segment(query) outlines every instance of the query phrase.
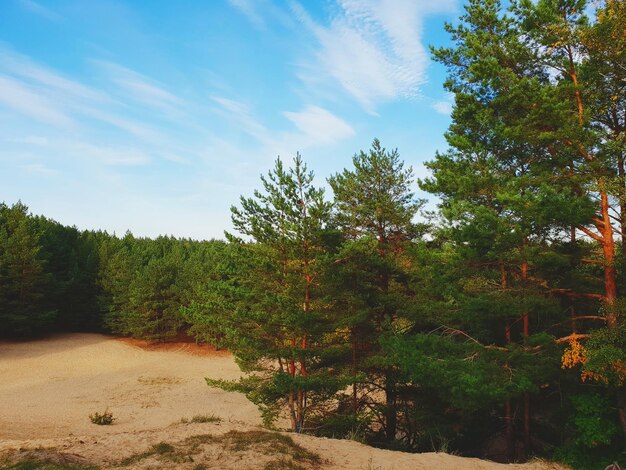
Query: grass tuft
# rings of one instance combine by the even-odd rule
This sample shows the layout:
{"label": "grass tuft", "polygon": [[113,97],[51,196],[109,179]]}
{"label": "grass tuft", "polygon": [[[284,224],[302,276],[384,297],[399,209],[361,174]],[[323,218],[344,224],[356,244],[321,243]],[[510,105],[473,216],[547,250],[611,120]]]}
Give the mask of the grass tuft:
{"label": "grass tuft", "polygon": [[168,456],[174,454],[175,450],[174,446],[164,442],[163,442],[153,445],[147,450],[143,452],[136,454],[130,456],[122,460],[120,463],[121,466],[128,466],[138,462],[154,455],[162,455]]}
{"label": "grass tuft", "polygon": [[209,415],[196,415],[191,418],[192,419],[182,418],[180,422],[184,424],[191,423],[219,423],[223,421],[221,417],[211,414]]}
{"label": "grass tuft", "polygon": [[114,418],[112,413],[107,409],[102,413],[97,412],[88,416],[93,424],[102,425],[111,425],[116,418]]}
{"label": "grass tuft", "polygon": [[[124,466],[132,465],[144,459],[155,456],[160,460],[166,459],[175,462],[193,462],[193,456],[203,452],[202,445],[218,445],[230,453],[239,453],[252,452],[269,456],[274,458],[264,466],[266,470],[303,470],[321,467],[322,460],[319,455],[311,452],[296,443],[290,436],[273,432],[253,430],[244,432],[238,431],[231,431],[222,435],[205,434],[188,437],[174,446],[168,443],[163,442],[154,445],[144,452],[133,455],[121,461],[119,465]],[[200,464],[195,467],[195,470],[201,470],[204,466]]]}

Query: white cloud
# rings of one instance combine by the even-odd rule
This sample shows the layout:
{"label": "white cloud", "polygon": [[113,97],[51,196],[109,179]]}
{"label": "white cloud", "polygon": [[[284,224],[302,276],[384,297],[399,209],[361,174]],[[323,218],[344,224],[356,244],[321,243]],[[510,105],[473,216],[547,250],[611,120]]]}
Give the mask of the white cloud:
{"label": "white cloud", "polygon": [[25,171],[31,173],[47,176],[53,176],[58,174],[59,172],[39,163],[35,163],[31,164],[27,164],[20,167]]}
{"label": "white cloud", "polygon": [[65,142],[60,145],[68,155],[76,158],[87,159],[95,159],[106,165],[119,166],[138,166],[148,164],[150,159],[146,153],[141,150],[126,146],[113,147],[109,146],[95,145],[83,142]]}
{"label": "white cloud", "polygon": [[38,121],[66,128],[70,128],[74,127],[74,122],[70,117],[61,111],[55,103],[16,80],[9,77],[0,75],[0,103],[4,103],[8,107]]}
{"label": "white cloud", "polygon": [[[139,139],[155,142],[163,141],[160,133],[146,124],[135,121],[127,117],[127,97],[123,100],[118,99],[103,90],[95,89],[77,81],[68,79],[53,71],[44,67],[0,44],[0,71],[7,75],[0,75],[0,103],[26,116],[57,127],[68,128],[86,127],[84,121],[85,117],[97,120],[118,128]],[[148,79],[137,73],[112,63],[100,62],[108,67],[109,73],[116,71],[120,86],[125,86],[137,101],[154,108],[159,108],[167,113],[173,114],[177,112],[175,107],[183,102],[170,93],[150,83]]]}
{"label": "white cloud", "polygon": [[321,107],[310,105],[298,112],[286,111],[282,113],[295,127],[297,131],[287,130],[281,133],[274,130],[270,131],[253,115],[249,107],[245,103],[221,97],[212,97],[212,99],[222,107],[228,117],[235,120],[245,132],[258,141],[263,146],[259,153],[272,155],[283,154],[293,154],[297,151],[310,147],[329,145],[341,140],[355,135],[355,131],[347,122]]}
{"label": "white cloud", "polygon": [[238,10],[258,29],[265,29],[265,23],[262,17],[258,12],[256,8],[258,4],[258,1],[252,0],[227,0],[231,5]]}
{"label": "white cloud", "polygon": [[421,42],[423,16],[427,14],[451,9],[456,4],[455,0],[445,0],[435,3],[423,0],[344,0],[339,2],[340,10],[327,27],[313,21],[300,4],[292,3],[292,10],[309,31],[313,32],[318,44],[312,63],[304,63],[300,78],[310,84],[306,71],[319,69],[347,92],[369,112],[374,113],[377,104],[402,98],[408,98],[418,95],[420,85],[425,82],[429,55]]}
{"label": "white cloud", "polygon": [[112,82],[125,91],[128,96],[136,101],[161,110],[166,112],[175,114],[183,103],[183,101],[152,79],[135,71],[115,63],[97,60],[91,61],[105,71]]}
{"label": "white cloud", "polygon": [[80,83],[66,78],[37,64],[27,57],[14,52],[10,49],[0,44],[0,69],[4,69],[5,72],[22,79],[26,79],[28,83],[49,89],[54,91],[53,95],[62,95],[76,99],[83,99],[92,101],[105,102],[111,100],[104,94]]}
{"label": "white cloud", "polygon": [[31,135],[27,135],[29,136],[15,138],[7,139],[8,142],[14,143],[31,145],[38,146],[45,146],[49,144],[48,138],[41,136]]}
{"label": "white cloud", "polygon": [[343,139],[353,136],[355,133],[354,129],[345,121],[322,108],[315,106],[309,106],[299,112],[285,112],[283,113],[301,132],[305,136],[310,137],[313,142],[321,144],[331,144]]}
{"label": "white cloud", "polygon": [[33,13],[43,17],[49,20],[58,21],[63,18],[57,13],[45,7],[38,3],[33,0],[20,0],[19,2],[22,7],[28,10]]}
{"label": "white cloud", "polygon": [[453,109],[452,107],[452,103],[448,101],[438,101],[440,102],[435,102],[432,106],[434,110],[441,114],[445,115],[449,115],[451,114]]}
{"label": "white cloud", "polygon": [[271,141],[270,133],[263,124],[262,124],[253,116],[249,106],[244,103],[234,100],[217,96],[212,96],[211,99],[220,105],[223,110],[227,112],[227,116],[239,123],[244,131],[262,143],[266,144]]}

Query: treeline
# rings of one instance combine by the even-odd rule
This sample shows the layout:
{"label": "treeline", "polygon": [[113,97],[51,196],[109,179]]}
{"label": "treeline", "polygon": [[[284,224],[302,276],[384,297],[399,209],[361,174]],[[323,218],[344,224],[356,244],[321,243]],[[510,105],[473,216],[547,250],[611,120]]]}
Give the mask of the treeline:
{"label": "treeline", "polygon": [[241,391],[259,406],[268,424],[286,413],[293,431],[362,439],[376,445],[413,451],[446,450],[511,462],[543,454],[583,469],[598,468],[622,459],[626,432],[626,236],[626,86],[625,2],[608,0],[599,5],[594,20],[585,17],[586,3],[578,0],[519,1],[504,10],[496,0],[470,1],[457,26],[448,26],[454,45],[431,52],[448,70],[447,88],[456,98],[448,138],[449,149],[428,163],[432,176],[417,183],[440,200],[439,212],[418,216],[424,204],[414,197],[416,179],[395,151],[388,151],[377,141],[354,157],[351,167],[328,178],[332,196],[323,193],[299,155],[287,169],[280,159],[262,180],[260,189],[231,209],[235,232],[225,242],[115,237],[102,232],[82,232],[30,215],[22,204],[0,207],[0,324],[2,335],[27,335],[55,330],[98,330],[163,340],[181,333],[232,351],[243,370],[254,372],[238,382],[210,381],[210,385]]}
{"label": "treeline", "polygon": [[130,233],[120,238],[102,231],[80,231],[74,227],[68,227],[41,216],[32,216],[25,205],[19,202],[11,206],[0,204],[0,338],[24,338],[64,331],[106,332],[146,339],[165,340],[185,332],[193,326],[184,319],[181,308],[193,302],[195,293],[211,279],[211,272],[217,272],[224,258],[225,242],[216,240],[203,242],[165,237],[155,239],[137,238]]}

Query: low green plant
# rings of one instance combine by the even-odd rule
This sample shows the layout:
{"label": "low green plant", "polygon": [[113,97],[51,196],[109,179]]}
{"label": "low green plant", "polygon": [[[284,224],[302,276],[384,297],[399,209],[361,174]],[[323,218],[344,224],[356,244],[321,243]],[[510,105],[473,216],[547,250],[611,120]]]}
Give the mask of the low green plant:
{"label": "low green plant", "polygon": [[161,442],[151,446],[148,450],[137,454],[132,455],[122,460],[120,463],[121,466],[128,466],[136,463],[144,459],[154,455],[169,456],[173,456],[176,450],[174,446],[168,443]]}
{"label": "low green plant", "polygon": [[10,451],[0,458],[0,470],[97,470],[99,468],[81,461],[81,457],[70,454],[66,454],[59,452],[54,448],[39,448],[35,449],[23,449]]}
{"label": "low green plant", "polygon": [[69,464],[52,462],[43,460],[31,459],[24,460],[5,466],[0,466],[0,469],[5,470],[97,470],[97,467],[91,466],[86,466],[78,464]]}
{"label": "low green plant", "polygon": [[102,413],[97,412],[88,416],[93,424],[102,425],[111,425],[116,418],[114,418],[112,413],[107,409]]}
{"label": "low green plant", "polygon": [[218,423],[222,421],[223,420],[219,417],[215,415],[211,414],[212,415],[196,415],[189,421],[192,423]]}

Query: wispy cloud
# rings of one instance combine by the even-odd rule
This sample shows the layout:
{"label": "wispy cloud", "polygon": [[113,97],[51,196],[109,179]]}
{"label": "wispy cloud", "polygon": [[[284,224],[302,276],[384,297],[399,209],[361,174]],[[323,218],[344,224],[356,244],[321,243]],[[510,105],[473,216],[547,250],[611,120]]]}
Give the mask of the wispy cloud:
{"label": "wispy cloud", "polygon": [[[138,122],[126,116],[126,102],[121,98],[116,98],[112,93],[86,85],[76,80],[69,79],[0,44],[0,103],[26,116],[60,128],[77,128],[84,124],[85,118],[90,118],[120,129],[137,138],[147,140],[160,140],[160,133],[144,122]],[[145,105],[159,108],[169,113],[173,113],[180,102],[175,96],[164,90],[150,84],[148,79],[130,70],[114,64],[107,63],[110,68],[117,67],[119,80],[134,91],[135,99]]]}
{"label": "wispy cloud", "polygon": [[212,97],[231,117],[240,123],[242,129],[264,146],[264,152],[273,154],[280,153],[291,153],[309,147],[329,145],[354,135],[355,131],[347,122],[327,110],[317,106],[310,105],[298,112],[286,111],[282,113],[293,125],[295,129],[288,129],[282,132],[271,131],[262,124],[259,119],[254,117],[252,111],[245,103],[221,97]]}
{"label": "wispy cloud", "polygon": [[315,22],[300,4],[292,2],[292,11],[317,40],[317,48],[313,58],[303,64],[304,72],[300,75],[303,81],[310,83],[306,72],[312,69],[320,70],[347,92],[369,112],[373,114],[378,103],[417,96],[420,85],[425,82],[429,55],[421,42],[423,16],[427,14],[452,9],[456,2],[449,0],[438,2],[411,0],[339,0],[339,12],[331,20],[327,27]]}
{"label": "wispy cloud", "polygon": [[435,101],[431,106],[435,111],[441,114],[446,115],[451,115],[453,108],[454,101],[455,97],[453,93],[447,92],[449,93],[445,93],[445,96],[443,100]]}
{"label": "wispy cloud", "polygon": [[303,136],[307,136],[311,138],[312,142],[322,144],[331,144],[349,137],[352,137],[355,133],[354,129],[345,121],[326,110],[317,106],[308,106],[300,112],[284,112],[283,114],[299,129]]}
{"label": "wispy cloud", "polygon": [[24,144],[38,146],[45,146],[49,144],[49,139],[45,137],[41,136],[29,135],[24,137],[19,137],[7,139],[7,142],[20,144]]}
{"label": "wispy cloud", "polygon": [[39,94],[15,79],[5,76],[0,75],[0,102],[18,112],[43,123],[50,124],[66,128],[71,128],[75,126],[74,120],[58,108],[54,102]]}
{"label": "wispy cloud", "polygon": [[54,176],[60,173],[59,172],[44,165],[39,163],[34,163],[30,164],[22,165],[21,169],[27,172],[40,175],[49,176]]}
{"label": "wispy cloud", "polygon": [[183,101],[154,80],[146,76],[135,71],[115,63],[98,60],[92,60],[92,62],[101,68],[107,75],[111,81],[124,91],[127,96],[136,101],[168,113],[178,113]]}
{"label": "wispy cloud", "polygon": [[23,55],[17,53],[0,43],[0,70],[33,84],[47,87],[53,90],[56,96],[60,93],[76,98],[91,100],[101,102],[110,100],[106,95],[74,80],[68,79],[34,62],[29,58]]}
{"label": "wispy cloud", "polygon": [[38,3],[33,0],[19,0],[20,5],[25,9],[35,14],[45,18],[49,20],[56,21],[60,21],[62,18],[62,16],[55,12],[45,7]]}
{"label": "wispy cloud", "polygon": [[81,158],[96,159],[107,165],[136,166],[147,164],[151,159],[144,151],[125,146],[121,147],[98,146],[82,142],[67,144],[68,151],[73,153]]}
{"label": "wispy cloud", "polygon": [[453,104],[448,101],[437,101],[439,102],[435,102],[432,106],[435,111],[441,114],[446,115],[450,115],[452,112],[452,105]]}
{"label": "wispy cloud", "polygon": [[249,20],[252,25],[258,29],[265,29],[265,23],[262,16],[257,10],[259,2],[254,0],[227,0],[231,5],[242,13]]}
{"label": "wispy cloud", "polygon": [[238,122],[246,133],[257,139],[261,143],[266,144],[271,140],[270,133],[264,125],[257,119],[253,115],[248,105],[242,102],[226,98],[225,97],[213,96],[212,100],[219,104],[224,111],[226,111],[228,117]]}

